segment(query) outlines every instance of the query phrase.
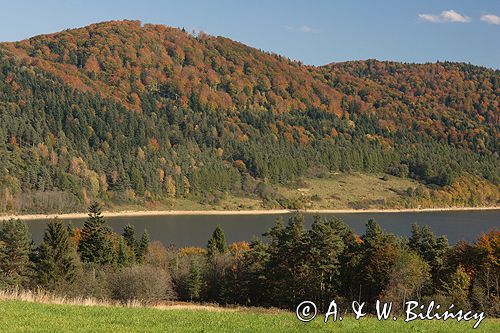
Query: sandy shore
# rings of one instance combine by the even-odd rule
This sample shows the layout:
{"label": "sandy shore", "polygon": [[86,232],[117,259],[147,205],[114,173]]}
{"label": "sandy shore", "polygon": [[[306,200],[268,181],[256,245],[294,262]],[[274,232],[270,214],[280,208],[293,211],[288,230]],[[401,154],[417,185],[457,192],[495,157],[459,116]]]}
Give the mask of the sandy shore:
{"label": "sandy shore", "polygon": [[[106,217],[131,217],[154,216],[187,215],[256,215],[283,214],[297,212],[294,210],[278,209],[276,210],[211,210],[195,211],[191,210],[181,211],[170,210],[150,211],[104,211],[103,214]],[[320,209],[300,210],[300,212],[307,213],[323,213],[332,214],[355,213],[379,213],[428,212],[455,211],[468,211],[491,210],[500,210],[500,206],[494,206],[492,207],[456,207],[436,208],[414,209],[324,209]],[[69,213],[65,214],[40,214],[18,215],[0,215],[0,220],[4,220],[12,218],[26,220],[49,219],[56,217],[63,219],[73,219],[86,218],[88,213]]]}

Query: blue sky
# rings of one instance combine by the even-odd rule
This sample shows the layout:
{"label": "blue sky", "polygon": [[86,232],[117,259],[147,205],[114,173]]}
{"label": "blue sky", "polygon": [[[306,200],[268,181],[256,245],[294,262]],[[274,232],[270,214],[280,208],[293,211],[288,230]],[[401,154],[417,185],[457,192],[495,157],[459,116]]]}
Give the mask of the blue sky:
{"label": "blue sky", "polygon": [[13,41],[44,33],[49,33],[111,19],[137,19],[147,23],[164,24],[189,30],[202,30],[213,35],[221,35],[267,51],[272,51],[302,61],[307,64],[322,65],[330,62],[373,58],[409,62],[460,61],[500,69],[500,0],[440,1],[373,0],[329,1],[262,1],[258,0],[248,1],[198,1],[190,0],[176,1],[144,0],[138,1],[46,0],[42,1],[3,1],[0,13],[0,41]]}

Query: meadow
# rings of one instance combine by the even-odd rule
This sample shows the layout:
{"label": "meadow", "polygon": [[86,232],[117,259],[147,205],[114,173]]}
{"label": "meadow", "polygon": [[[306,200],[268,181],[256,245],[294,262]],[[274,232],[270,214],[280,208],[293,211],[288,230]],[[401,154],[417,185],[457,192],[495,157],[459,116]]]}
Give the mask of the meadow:
{"label": "meadow", "polygon": [[[357,321],[352,318],[324,324],[320,317],[309,323],[299,322],[291,312],[267,310],[247,309],[225,309],[214,307],[197,308],[196,306],[180,308],[172,307],[157,308],[71,305],[65,304],[46,304],[14,300],[1,300],[0,305],[0,323],[1,331],[6,333],[37,332],[73,332],[167,332],[171,333],[194,332],[285,332],[289,333],[298,332],[388,332],[392,333],[403,332],[439,332],[446,333],[471,332],[473,323],[446,321],[416,321],[406,324],[403,320],[393,321],[378,321],[374,318],[363,318]],[[475,332],[498,332],[500,328],[500,320],[486,318]]]}

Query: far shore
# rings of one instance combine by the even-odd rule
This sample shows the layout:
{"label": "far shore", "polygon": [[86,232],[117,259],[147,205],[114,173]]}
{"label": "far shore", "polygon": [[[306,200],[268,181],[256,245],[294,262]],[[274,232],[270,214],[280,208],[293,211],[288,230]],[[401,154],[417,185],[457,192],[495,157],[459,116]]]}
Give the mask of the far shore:
{"label": "far shore", "polygon": [[[432,208],[391,209],[315,209],[293,210],[286,209],[264,210],[149,210],[102,211],[103,216],[108,217],[139,217],[146,216],[201,215],[258,215],[285,214],[297,212],[304,213],[332,214],[363,213],[404,213],[409,212],[413,213],[426,212],[464,211],[500,210],[500,206],[492,206],[488,207],[454,207]],[[0,220],[16,219],[29,220],[51,219],[56,217],[62,219],[79,219],[86,218],[89,214],[83,212],[79,213],[49,214],[0,215]]]}

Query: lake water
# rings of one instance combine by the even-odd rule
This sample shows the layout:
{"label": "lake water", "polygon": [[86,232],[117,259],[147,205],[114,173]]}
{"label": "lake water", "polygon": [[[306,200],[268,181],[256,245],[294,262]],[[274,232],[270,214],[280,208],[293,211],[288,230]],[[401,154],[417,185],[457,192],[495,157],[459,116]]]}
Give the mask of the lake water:
{"label": "lake water", "polygon": [[[137,232],[141,234],[144,229],[148,230],[152,240],[157,240],[166,245],[185,246],[205,246],[208,238],[217,225],[221,226],[225,232],[228,242],[233,242],[247,240],[260,236],[275,224],[276,219],[281,216],[286,220],[291,214],[268,214],[264,215],[175,215],[133,217],[110,217],[105,219],[115,232],[121,233],[124,226],[130,223],[135,226]],[[373,217],[384,230],[402,236],[409,236],[412,222],[421,225],[429,225],[436,235],[446,235],[452,244],[460,240],[474,241],[481,234],[495,228],[500,229],[500,210],[488,210],[486,211],[466,211],[374,213],[319,214],[323,216],[334,216],[340,218],[361,235],[364,231],[366,222]],[[28,225],[36,243],[40,242],[43,236],[46,220],[29,220]],[[311,225],[314,214],[305,213],[306,227]],[[76,226],[82,226],[84,219],[66,220]]]}

